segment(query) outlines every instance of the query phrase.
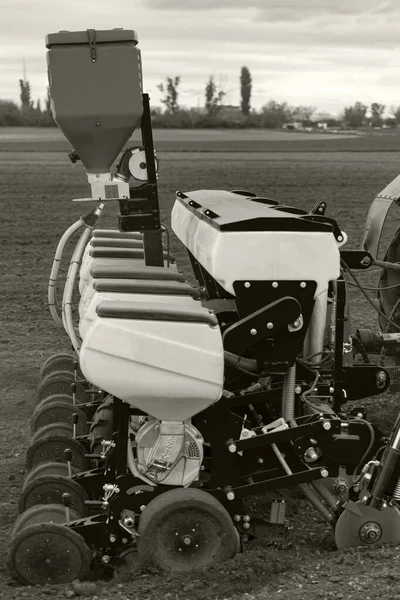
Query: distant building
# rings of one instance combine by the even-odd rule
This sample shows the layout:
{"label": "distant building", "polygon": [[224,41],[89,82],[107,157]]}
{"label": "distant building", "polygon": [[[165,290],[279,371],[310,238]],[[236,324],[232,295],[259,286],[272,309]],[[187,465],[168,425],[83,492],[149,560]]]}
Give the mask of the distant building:
{"label": "distant building", "polygon": [[300,130],[304,129],[303,124],[301,121],[293,121],[295,122],[285,123],[283,126],[284,129],[291,130]]}

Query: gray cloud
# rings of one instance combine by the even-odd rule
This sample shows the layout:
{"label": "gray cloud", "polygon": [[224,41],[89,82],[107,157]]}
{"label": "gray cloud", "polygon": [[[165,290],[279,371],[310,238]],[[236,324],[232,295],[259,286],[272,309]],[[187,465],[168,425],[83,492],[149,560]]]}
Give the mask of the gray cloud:
{"label": "gray cloud", "polygon": [[25,57],[34,97],[43,96],[47,85],[44,40],[45,34],[63,29],[74,31],[88,28],[105,29],[120,27],[137,29],[142,54],[145,85],[157,102],[158,97],[157,84],[167,76],[182,75],[182,100],[190,106],[199,96],[203,102],[205,83],[210,74],[228,76],[227,90],[233,89],[229,102],[238,102],[238,79],[241,66],[248,65],[254,78],[253,97],[258,104],[271,97],[296,103],[316,104],[320,107],[340,105],[375,95],[381,86],[386,87],[385,95],[377,99],[388,104],[398,95],[396,66],[400,40],[398,32],[400,1],[355,0],[142,0],[128,3],[124,0],[113,0],[111,4],[103,0],[55,0],[56,10],[49,10],[49,0],[0,0],[0,97],[19,97],[18,80],[22,73],[22,58]]}
{"label": "gray cloud", "polygon": [[251,0],[246,1],[240,0],[204,0],[200,2],[193,0],[142,0],[144,6],[151,9],[170,11],[177,10],[187,12],[210,10],[225,10],[240,9],[244,11],[253,9],[257,11],[255,19],[263,18],[272,21],[302,21],[312,18],[338,15],[347,16],[374,15],[400,13],[400,6],[397,0],[374,0],[370,1],[360,0]]}

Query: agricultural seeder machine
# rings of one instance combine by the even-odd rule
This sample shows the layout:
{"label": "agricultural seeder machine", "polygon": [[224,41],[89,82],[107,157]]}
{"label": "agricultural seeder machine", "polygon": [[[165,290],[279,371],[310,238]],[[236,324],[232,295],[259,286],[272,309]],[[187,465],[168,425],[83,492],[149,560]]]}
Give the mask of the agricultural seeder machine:
{"label": "agricultural seeder machine", "polygon": [[[177,193],[170,220],[173,232],[186,248],[198,286],[189,285],[170,254],[169,231],[161,224],[157,185],[158,161],[154,152],[148,96],[142,92],[141,61],[135,32],[118,29],[109,31],[61,32],[47,36],[49,80],[54,118],[73,148],[70,159],[82,161],[90,183],[92,208],[64,233],[58,245],[49,283],[49,307],[55,323],[66,331],[73,351],[52,356],[43,364],[37,404],[31,419],[32,439],[27,454],[27,474],[20,496],[20,513],[12,530],[9,557],[10,572],[25,585],[66,582],[85,577],[92,568],[118,569],[123,565],[151,565],[172,573],[197,570],[232,557],[254,538],[270,535],[273,528],[286,526],[285,504],[276,491],[296,487],[331,526],[337,548],[400,541],[400,418],[387,439],[357,406],[345,413],[342,405],[385,392],[390,384],[388,371],[369,357],[383,348],[395,356],[400,342],[396,302],[382,291],[379,309],[381,331],[360,330],[353,336],[350,331],[347,278],[376,264],[381,230],[390,205],[400,197],[400,185],[396,180],[377,197],[370,208],[362,250],[344,250],[347,235],[334,220],[326,216],[324,201],[307,212],[246,191],[203,190]],[[57,298],[60,261],[68,241],[81,231],[71,258],[61,303]],[[254,516],[247,508],[247,497],[266,493],[272,498],[269,517]],[[109,204],[119,208],[117,229],[100,229],[96,224]],[[137,127],[141,127],[142,145],[124,150],[115,168],[113,164]],[[381,263],[383,279],[399,270],[396,263]]]}

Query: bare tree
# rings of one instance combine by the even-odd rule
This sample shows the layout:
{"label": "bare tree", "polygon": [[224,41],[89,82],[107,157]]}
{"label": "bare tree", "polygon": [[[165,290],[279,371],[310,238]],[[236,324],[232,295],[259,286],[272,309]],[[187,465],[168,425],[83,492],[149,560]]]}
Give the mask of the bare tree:
{"label": "bare tree", "polygon": [[390,113],[393,117],[395,120],[397,125],[400,124],[400,106],[392,106],[390,109]]}
{"label": "bare tree", "polygon": [[356,102],[353,106],[345,107],[344,112],[344,119],[349,127],[356,128],[360,127],[364,124],[367,111],[368,107],[360,102]]}
{"label": "bare tree", "polygon": [[261,122],[263,127],[270,128],[280,128],[286,123],[290,121],[292,117],[291,112],[289,105],[285,102],[281,103],[271,100],[266,104],[262,107],[261,118]]}
{"label": "bare tree", "polygon": [[223,91],[217,91],[217,87],[214,81],[213,76],[210,76],[205,89],[205,106],[209,117],[213,117],[217,115],[220,110],[223,98],[225,94]]}
{"label": "bare tree", "polygon": [[157,86],[161,93],[165,94],[161,101],[166,107],[166,110],[171,113],[175,113],[179,110],[178,99],[178,87],[181,79],[179,75],[174,78],[168,77],[166,79],[166,86],[162,83]]}
{"label": "bare tree", "polygon": [[385,110],[385,105],[376,102],[371,104],[370,108],[371,114],[371,123],[373,127],[378,127],[382,126],[383,122],[383,114]]}

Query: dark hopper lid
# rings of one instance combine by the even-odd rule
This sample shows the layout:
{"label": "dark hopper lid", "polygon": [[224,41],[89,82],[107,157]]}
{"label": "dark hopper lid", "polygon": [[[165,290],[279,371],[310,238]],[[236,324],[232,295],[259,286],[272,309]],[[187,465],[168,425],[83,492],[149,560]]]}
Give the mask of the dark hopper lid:
{"label": "dark hopper lid", "polygon": [[138,37],[136,31],[132,30],[126,30],[122,28],[117,28],[109,30],[97,30],[75,31],[60,31],[56,33],[47,34],[45,39],[46,47],[49,48],[54,45],[87,44],[91,43],[88,31],[94,32],[96,44],[99,43],[122,42],[133,42],[134,44],[138,44]]}

